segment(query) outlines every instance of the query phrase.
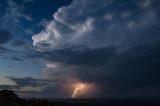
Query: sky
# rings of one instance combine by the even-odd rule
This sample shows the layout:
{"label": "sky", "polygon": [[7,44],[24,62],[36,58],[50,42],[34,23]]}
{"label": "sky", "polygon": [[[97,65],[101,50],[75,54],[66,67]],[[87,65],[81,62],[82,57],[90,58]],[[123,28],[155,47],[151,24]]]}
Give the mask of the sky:
{"label": "sky", "polygon": [[0,3],[0,89],[8,89],[12,90],[21,97],[60,98],[71,98],[76,84],[83,83],[85,86],[76,97],[79,98],[106,98],[113,99],[117,98],[122,99],[160,99],[160,36],[160,0],[87,0],[1,0]]}

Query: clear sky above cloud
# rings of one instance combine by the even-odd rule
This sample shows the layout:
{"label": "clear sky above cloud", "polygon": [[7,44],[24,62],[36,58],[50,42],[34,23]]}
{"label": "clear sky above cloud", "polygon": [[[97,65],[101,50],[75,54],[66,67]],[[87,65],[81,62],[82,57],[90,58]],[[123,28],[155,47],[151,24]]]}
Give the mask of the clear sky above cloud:
{"label": "clear sky above cloud", "polygon": [[0,30],[0,89],[10,89],[15,91],[23,97],[55,97],[70,98],[73,91],[72,85],[78,82],[82,82],[89,85],[90,92],[88,91],[84,94],[83,94],[78,97],[95,98],[159,98],[160,92],[159,74],[160,64],[160,20],[159,22],[160,14],[160,0],[136,0],[132,1],[126,0],[121,1],[119,0],[50,0],[2,0],[0,3],[0,23],[1,21]]}

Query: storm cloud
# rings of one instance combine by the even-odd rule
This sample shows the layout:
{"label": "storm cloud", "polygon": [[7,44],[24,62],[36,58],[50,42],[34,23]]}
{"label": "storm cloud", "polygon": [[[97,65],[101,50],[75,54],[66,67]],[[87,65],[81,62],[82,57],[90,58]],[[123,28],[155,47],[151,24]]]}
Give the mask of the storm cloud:
{"label": "storm cloud", "polygon": [[46,61],[46,69],[43,71],[46,78],[54,79],[55,83],[65,84],[67,76],[73,76],[82,81],[87,82],[94,83],[98,85],[102,88],[100,93],[95,96],[98,97],[120,97],[124,98],[129,97],[154,97],[159,96],[160,92],[157,88],[160,88],[160,83],[159,85],[160,78],[158,77],[159,73],[160,65],[160,33],[159,29],[160,25],[159,16],[160,9],[159,6],[160,2],[157,0],[144,0],[140,1],[138,0],[132,1],[124,0],[126,1],[112,0],[107,1],[105,0],[94,1],[92,0],[75,0],[68,6],[59,8],[57,12],[53,14],[53,20],[46,27],[43,31],[37,34],[33,35],[33,44],[37,49],[43,56]]}

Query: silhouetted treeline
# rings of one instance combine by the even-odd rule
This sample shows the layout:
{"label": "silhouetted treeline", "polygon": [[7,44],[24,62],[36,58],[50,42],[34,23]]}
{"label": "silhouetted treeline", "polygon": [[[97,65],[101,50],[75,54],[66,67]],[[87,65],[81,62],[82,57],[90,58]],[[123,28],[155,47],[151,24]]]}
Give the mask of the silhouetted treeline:
{"label": "silhouetted treeline", "polygon": [[64,101],[64,103],[62,98],[61,102],[55,101],[49,101],[45,99],[38,99],[34,98],[30,99],[22,99],[17,96],[13,91],[7,90],[1,90],[0,93],[0,106],[160,106],[160,102],[146,101],[131,101],[115,100],[109,100],[103,99],[105,100],[97,101],[96,99],[92,100],[94,99],[87,100],[87,103],[86,100],[81,99],[73,100],[69,99],[67,103],[67,101]]}

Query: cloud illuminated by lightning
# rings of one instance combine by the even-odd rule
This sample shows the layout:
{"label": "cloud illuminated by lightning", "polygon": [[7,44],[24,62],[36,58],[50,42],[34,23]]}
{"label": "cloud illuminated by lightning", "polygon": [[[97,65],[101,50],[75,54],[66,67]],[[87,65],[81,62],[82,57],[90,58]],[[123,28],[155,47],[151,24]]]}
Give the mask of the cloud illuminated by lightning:
{"label": "cloud illuminated by lightning", "polygon": [[76,87],[73,93],[72,98],[74,99],[79,90],[81,90],[86,86],[84,84],[80,84],[77,86]]}

